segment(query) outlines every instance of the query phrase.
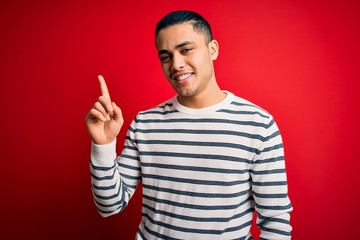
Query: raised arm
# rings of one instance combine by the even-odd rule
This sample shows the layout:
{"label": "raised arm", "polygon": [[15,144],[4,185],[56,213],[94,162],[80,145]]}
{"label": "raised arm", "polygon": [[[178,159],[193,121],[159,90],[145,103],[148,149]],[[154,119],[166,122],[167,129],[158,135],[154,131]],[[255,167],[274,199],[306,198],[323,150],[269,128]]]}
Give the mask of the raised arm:
{"label": "raised arm", "polygon": [[107,86],[103,77],[99,76],[98,78],[100,86],[101,94],[97,101],[89,112],[86,117],[86,123],[90,136],[93,141],[92,145],[90,167],[92,188],[95,204],[100,214],[105,217],[118,213],[126,207],[128,202],[135,191],[136,187],[141,179],[140,163],[136,149],[133,142],[129,140],[126,141],[123,153],[120,157],[116,155],[116,138],[123,124],[123,119],[120,108],[113,102],[111,102],[110,95]]}

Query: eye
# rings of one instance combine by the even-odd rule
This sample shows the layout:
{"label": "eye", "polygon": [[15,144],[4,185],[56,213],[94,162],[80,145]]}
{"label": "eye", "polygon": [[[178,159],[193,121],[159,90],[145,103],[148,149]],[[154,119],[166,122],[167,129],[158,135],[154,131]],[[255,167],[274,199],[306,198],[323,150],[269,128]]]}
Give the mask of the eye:
{"label": "eye", "polygon": [[185,54],[192,50],[192,48],[185,48],[180,51],[182,52],[180,53]]}
{"label": "eye", "polygon": [[171,58],[167,55],[163,55],[159,56],[160,61],[163,62],[168,62],[170,59]]}

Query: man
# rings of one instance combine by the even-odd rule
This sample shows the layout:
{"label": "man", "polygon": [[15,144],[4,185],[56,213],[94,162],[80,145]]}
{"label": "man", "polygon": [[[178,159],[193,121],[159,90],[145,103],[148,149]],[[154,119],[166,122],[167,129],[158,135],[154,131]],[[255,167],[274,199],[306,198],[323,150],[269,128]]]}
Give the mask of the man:
{"label": "man", "polygon": [[255,105],[226,91],[222,91],[217,84],[213,66],[219,52],[218,42],[213,39],[209,24],[199,14],[189,11],[176,11],[167,15],[157,24],[155,38],[162,69],[167,79],[177,93],[175,97],[151,109],[139,113],[129,127],[123,151],[118,158],[115,151],[116,139],[123,123],[120,107],[111,101],[104,79],[99,75],[101,95],[85,119],[93,142],[91,156],[92,187],[96,206],[103,217],[123,211],[141,180],[143,193],[142,218],[136,239],[252,239],[250,231],[254,210],[258,212],[257,225],[261,228],[261,239],[290,239],[291,226],[289,213],[292,209],[287,193],[287,185],[282,141],[277,127],[271,115]]}

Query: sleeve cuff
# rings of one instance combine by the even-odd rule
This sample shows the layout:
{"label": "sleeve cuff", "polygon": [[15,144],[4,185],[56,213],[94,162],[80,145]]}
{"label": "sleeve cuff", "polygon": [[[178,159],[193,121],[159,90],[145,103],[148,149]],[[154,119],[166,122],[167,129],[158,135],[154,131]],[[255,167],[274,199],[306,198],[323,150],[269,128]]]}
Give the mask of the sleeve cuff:
{"label": "sleeve cuff", "polygon": [[114,160],[116,157],[116,140],[115,140],[109,144],[101,145],[96,144],[92,141],[91,154],[91,161],[92,161],[94,165],[103,166],[111,166],[114,164]]}

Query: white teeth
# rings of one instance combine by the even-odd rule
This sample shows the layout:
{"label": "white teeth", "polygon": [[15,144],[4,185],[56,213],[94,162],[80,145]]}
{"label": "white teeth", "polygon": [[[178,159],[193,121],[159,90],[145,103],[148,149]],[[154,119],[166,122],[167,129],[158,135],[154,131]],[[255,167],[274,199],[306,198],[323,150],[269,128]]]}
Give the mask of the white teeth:
{"label": "white teeth", "polygon": [[182,75],[176,78],[179,80],[183,80],[186,79],[191,76],[190,72],[189,74]]}

